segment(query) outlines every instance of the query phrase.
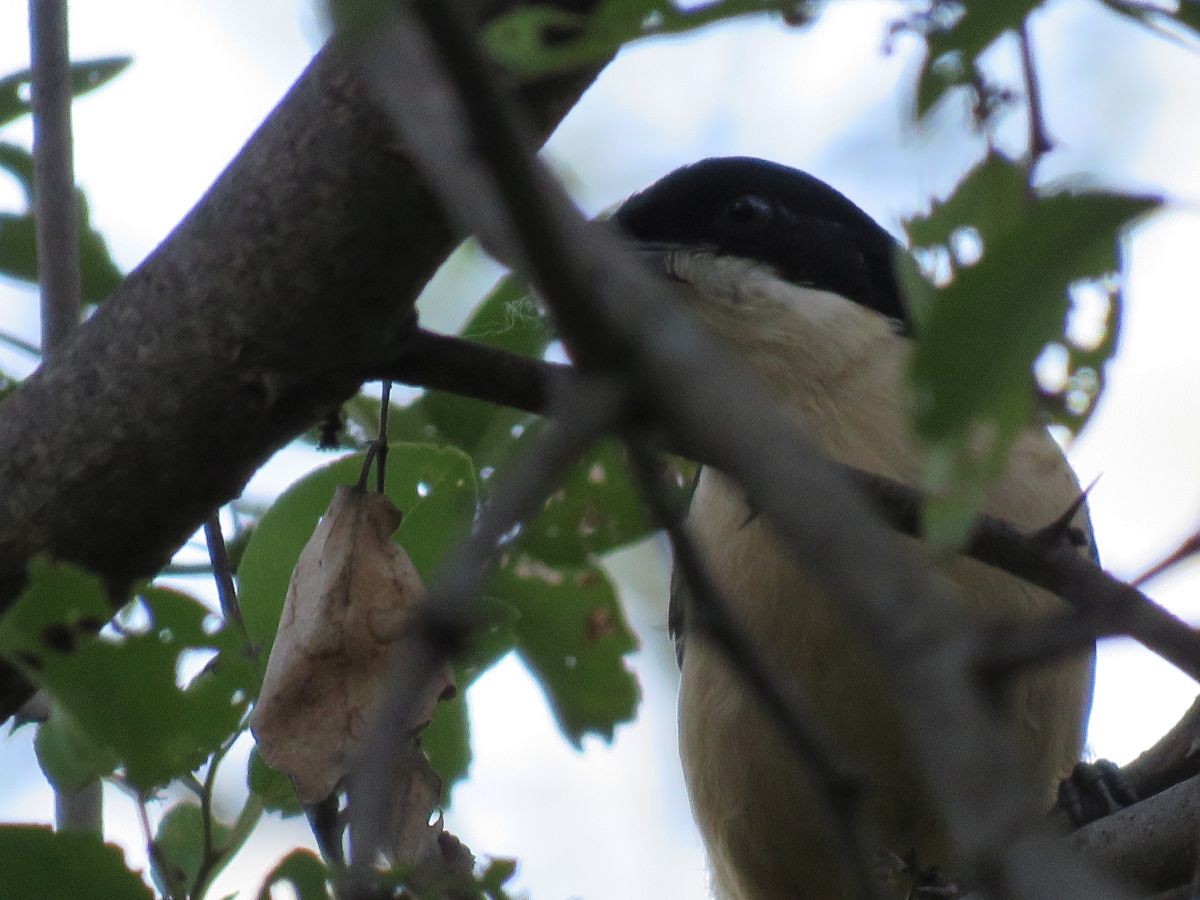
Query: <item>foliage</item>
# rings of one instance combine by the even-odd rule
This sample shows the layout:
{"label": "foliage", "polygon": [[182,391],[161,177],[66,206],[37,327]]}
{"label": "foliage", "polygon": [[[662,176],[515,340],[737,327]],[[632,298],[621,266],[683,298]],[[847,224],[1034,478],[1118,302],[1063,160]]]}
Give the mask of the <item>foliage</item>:
{"label": "foliage", "polygon": [[[244,734],[295,561],[337,486],[357,481],[382,411],[380,400],[363,393],[345,406],[344,455],[297,481],[234,542],[243,631],[191,596],[153,584],[141,587],[110,625],[110,597],[96,578],[69,565],[38,559],[20,601],[0,620],[0,654],[50,695],[51,709],[35,740],[39,762],[54,787],[71,792],[100,777],[127,788],[145,811],[163,786],[184,786],[197,796],[172,803],[150,835],[153,882],[164,896],[199,898],[249,838],[264,812],[291,817],[302,811],[288,780],[250,752],[241,807],[229,822],[213,813],[213,784],[227,753]],[[911,374],[916,391],[915,427],[933,450],[928,482],[937,496],[927,515],[927,534],[945,547],[961,539],[981,496],[1019,430],[1041,414],[1077,431],[1094,408],[1120,324],[1120,230],[1152,207],[1154,200],[1037,182],[1035,153],[1017,163],[990,149],[947,198],[907,225],[909,240],[937,277],[902,263],[900,272],[918,327]],[[588,733],[608,739],[636,713],[640,690],[626,662],[636,645],[602,556],[653,532],[619,444],[600,441],[571,469],[539,514],[509,536],[485,595],[477,601],[478,626],[457,662],[458,697],[442,704],[421,742],[448,791],[469,772],[471,753],[467,687],[499,659],[514,653],[539,684],[564,737],[577,747]],[[405,514],[396,534],[427,583],[436,579],[449,550],[471,527],[508,465],[535,444],[546,425],[534,415],[430,390],[404,407],[390,406],[385,492]],[[588,16],[536,5],[518,6],[491,22],[484,35],[489,51],[519,79],[598,61],[635,37],[684,31],[737,15],[773,10],[803,21],[822,6],[770,0],[727,0],[684,8],[657,0],[604,0]],[[1035,0],[908,0],[900,27],[922,34],[929,48],[914,89],[914,117],[922,116],[954,91],[973,95],[983,134],[989,126],[978,59],[1041,7]],[[94,835],[5,825],[0,828],[0,896],[16,898],[54,896],[150,897],[146,881]],[[553,332],[524,283],[510,275],[485,298],[461,333],[475,341],[540,359],[553,348]],[[21,187],[27,209],[0,214],[0,275],[35,282],[32,158],[25,148],[0,143],[0,167]],[[303,899],[332,897],[333,875],[318,856],[296,849],[277,862],[256,896],[284,883]],[[122,278],[79,193],[84,299],[98,303]],[[1102,0],[1111,9],[1176,41],[1199,44],[1200,4],[1185,0],[1176,13],[1139,3]],[[1108,299],[1107,331],[1091,345],[1073,342],[1067,324],[1075,295],[1100,289]],[[0,79],[0,126],[28,113],[27,72]],[[127,58],[76,63],[72,71],[77,95],[100,86],[126,68]],[[498,859],[485,868],[470,889],[485,897],[503,898],[514,864]],[[1049,347],[1066,359],[1061,383],[1038,384],[1032,368]],[[337,17],[365,30],[387,7],[337,2]],[[680,462],[678,484],[683,495],[690,465]],[[0,400],[13,384],[0,372]]]}
{"label": "foliage", "polygon": [[[14,144],[0,142],[0,168],[16,181],[24,195],[26,210],[20,213],[0,212],[0,274],[25,282],[37,283],[34,200],[33,159],[29,151]],[[84,192],[77,190],[82,290],[84,303],[97,303],[114,290],[123,277],[111,256],[104,238],[91,227],[89,208]],[[71,67],[73,92],[77,97],[104,85],[125,70],[132,61],[127,57],[115,57],[76,63]],[[30,113],[28,96],[31,73],[24,71],[0,79],[0,127]]]}

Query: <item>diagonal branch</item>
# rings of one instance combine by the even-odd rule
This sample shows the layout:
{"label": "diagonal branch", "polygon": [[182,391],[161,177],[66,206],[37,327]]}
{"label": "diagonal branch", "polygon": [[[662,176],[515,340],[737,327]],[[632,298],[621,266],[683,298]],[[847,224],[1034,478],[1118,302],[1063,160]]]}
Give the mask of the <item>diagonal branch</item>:
{"label": "diagonal branch", "polygon": [[[1060,596],[1072,604],[1077,613],[1050,635],[1025,634],[990,663],[1000,665],[1026,664],[1077,650],[1098,636],[1127,634],[1200,682],[1200,633],[1132,586],[1111,575],[1072,548],[1042,541],[995,517],[980,514],[964,554]],[[379,366],[366,373],[368,378],[389,377],[416,386],[444,390],[537,413],[547,413],[546,397],[554,385],[570,375],[571,368],[417,328],[401,345],[396,363]],[[919,537],[923,493],[893,479],[830,463],[861,489],[883,520],[900,533]],[[704,464],[714,462],[675,443],[668,448],[691,456]]]}
{"label": "diagonal branch", "polygon": [[[528,264],[527,273],[554,313],[565,340],[582,367],[623,373],[649,415],[684,447],[735,477],[801,560],[839,600],[892,675],[908,737],[966,863],[999,895],[1046,899],[1072,895],[1119,897],[1122,892],[1050,837],[1039,822],[1038,804],[1003,728],[984,705],[966,676],[975,645],[962,614],[924,563],[881,525],[860,497],[773,408],[763,387],[744,369],[726,358],[684,313],[670,285],[653,278],[628,258],[608,231],[587,225],[531,158],[526,140],[453,2],[418,0],[397,9],[363,52],[364,67],[418,163],[436,185],[455,220],[479,228],[485,246],[503,248]],[[431,93],[457,98],[456,115],[434,122],[423,117]],[[442,139],[462,120],[470,131]]]}

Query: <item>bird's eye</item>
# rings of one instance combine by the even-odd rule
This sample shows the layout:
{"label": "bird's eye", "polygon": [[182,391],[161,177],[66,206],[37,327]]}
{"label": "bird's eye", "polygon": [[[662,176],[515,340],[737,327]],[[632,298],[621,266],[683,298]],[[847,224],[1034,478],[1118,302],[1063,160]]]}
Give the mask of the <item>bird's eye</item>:
{"label": "bird's eye", "polygon": [[767,223],[770,219],[772,214],[771,204],[763,197],[753,194],[745,194],[737,197],[730,201],[722,208],[720,217],[727,225],[742,229],[749,227],[757,227]]}

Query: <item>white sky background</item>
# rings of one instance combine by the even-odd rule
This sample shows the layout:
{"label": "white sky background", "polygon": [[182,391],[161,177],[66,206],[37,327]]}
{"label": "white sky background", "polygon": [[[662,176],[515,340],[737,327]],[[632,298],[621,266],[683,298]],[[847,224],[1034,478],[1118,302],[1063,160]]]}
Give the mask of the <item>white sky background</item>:
{"label": "white sky background", "polygon": [[[1124,338],[1100,412],[1070,454],[1084,484],[1102,474],[1090,502],[1104,562],[1120,576],[1135,576],[1200,524],[1200,309],[1196,301],[1200,182],[1200,56],[1127,25],[1089,0],[1062,0],[1036,19],[1035,40],[1050,131],[1060,148],[1045,162],[1048,175],[1085,170],[1121,185],[1164,191],[1181,201],[1138,230],[1128,245],[1132,271]],[[937,129],[921,136],[904,131],[904,109],[917,44],[901,39],[890,57],[880,52],[894,5],[862,0],[834,5],[815,28],[801,32],[760,20],[638,46],[611,65],[550,142],[550,157],[590,213],[603,209],[677,165],[710,155],[753,154],[805,168],[841,189],[890,227],[940,189],[980,151],[953,110],[939,117]],[[470,692],[475,758],[470,784],[456,792],[448,823],[475,851],[520,857],[519,882],[536,898],[585,897],[589,900],[702,897],[703,866],[675,757],[674,668],[663,626],[667,572],[653,543],[621,556],[624,596],[644,645],[634,662],[647,693],[641,717],[609,748],[593,740],[577,755],[557,734],[538,689],[510,659]],[[300,72],[321,40],[316,17],[304,0],[77,0],[72,6],[72,55],[78,59],[128,52],[136,58],[131,70],[75,107],[77,175],[89,195],[94,221],[125,269],[135,266],[185,214]],[[1089,742],[1095,754],[1126,762],[1173,723],[1195,694],[1188,680],[1134,645],[1115,641],[1102,648]],[[0,794],[0,820],[46,820],[52,797],[37,773],[28,728],[0,745],[7,778]],[[490,273],[458,261],[422,307],[427,325],[453,328]],[[292,822],[250,849],[220,885],[245,889],[306,831]],[[0,74],[28,65],[24,2],[0,0]],[[1153,596],[1193,622],[1200,619],[1196,564],[1186,564],[1150,585]],[[0,282],[0,328],[36,341],[35,294]],[[266,499],[323,457],[291,449],[252,482],[251,493]],[[109,837],[129,846],[134,864],[143,859],[129,801],[113,793],[107,799]],[[0,370],[27,373],[33,361],[0,347]],[[0,179],[0,209],[20,203],[16,187]],[[0,133],[0,138],[28,143],[28,120]],[[999,72],[1011,72],[1011,56],[1003,48],[988,61]],[[1020,118],[1015,116],[1000,138],[1020,141]],[[231,790],[241,776],[237,759],[226,763]]]}

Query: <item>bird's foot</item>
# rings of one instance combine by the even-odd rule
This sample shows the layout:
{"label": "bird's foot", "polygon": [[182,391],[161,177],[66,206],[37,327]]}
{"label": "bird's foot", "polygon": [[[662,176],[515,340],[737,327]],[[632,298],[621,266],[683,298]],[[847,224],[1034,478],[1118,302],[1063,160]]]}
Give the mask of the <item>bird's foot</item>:
{"label": "bird's foot", "polygon": [[1077,763],[1069,777],[1059,783],[1057,807],[1064,811],[1076,829],[1135,803],[1139,800],[1131,784],[1117,765],[1108,760],[1098,760],[1091,763]]}

